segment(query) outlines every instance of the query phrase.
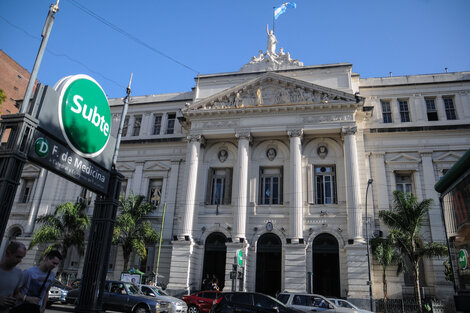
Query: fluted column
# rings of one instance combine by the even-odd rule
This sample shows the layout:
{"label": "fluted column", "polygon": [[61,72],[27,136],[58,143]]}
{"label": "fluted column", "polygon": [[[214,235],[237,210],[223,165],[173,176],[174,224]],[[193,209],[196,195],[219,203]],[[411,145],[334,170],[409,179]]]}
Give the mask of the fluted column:
{"label": "fluted column", "polygon": [[195,207],[198,167],[201,142],[204,140],[203,136],[199,134],[191,135],[187,136],[188,144],[188,150],[186,163],[187,171],[187,188],[185,200],[184,204],[183,227],[182,232],[179,237],[184,240],[186,236],[190,236],[193,228],[194,211]]}
{"label": "fluted column", "polygon": [[290,138],[290,230],[289,234],[293,242],[298,241],[299,238],[302,238],[303,222],[303,212],[302,189],[302,177],[301,144],[301,137],[303,133],[303,129],[293,129],[288,131],[288,134]]}
{"label": "fluted column", "polygon": [[349,236],[353,239],[355,243],[363,242],[364,241],[362,233],[362,216],[361,199],[359,177],[359,172],[357,151],[356,138],[355,134],[357,130],[357,127],[344,127],[342,130],[344,138],[344,154],[346,177],[347,210],[348,216]]}
{"label": "fluted column", "polygon": [[249,154],[250,132],[246,131],[240,131],[235,134],[238,139],[238,161],[237,165],[238,179],[238,195],[235,200],[233,236],[235,240],[246,237],[247,200],[248,178],[248,164]]}

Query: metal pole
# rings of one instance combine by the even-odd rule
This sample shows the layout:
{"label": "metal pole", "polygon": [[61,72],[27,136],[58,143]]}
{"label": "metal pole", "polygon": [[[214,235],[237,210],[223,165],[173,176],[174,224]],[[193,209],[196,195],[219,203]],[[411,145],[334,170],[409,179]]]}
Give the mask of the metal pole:
{"label": "metal pole", "polygon": [[55,14],[59,9],[58,5],[60,0],[57,0],[56,5],[52,4],[49,9],[48,15],[41,35],[43,37],[32,71],[24,97],[23,102],[20,109],[20,113],[26,113],[29,105],[35,81],[36,81],[37,75],[47,44],[52,27],[55,18]]}
{"label": "metal pole", "polygon": [[124,102],[120,123],[116,140],[115,150],[114,152],[112,164],[113,168],[115,168],[117,160],[120,144],[122,134],[122,130],[124,125],[125,117],[127,113],[128,107],[128,102],[130,97],[131,91],[131,85],[133,74],[134,73],[131,73],[130,80],[128,86],[126,90],[126,95],[124,98]]}
{"label": "metal pole", "polygon": [[155,278],[157,284],[158,281],[159,264],[161,248],[163,232],[164,224],[165,220],[166,208],[166,204],[165,202],[163,209],[163,213],[161,229],[160,235],[158,252],[156,269],[156,273]]}
{"label": "metal pole", "polygon": [[273,35],[275,32],[275,11],[276,7],[273,7]]}
{"label": "metal pole", "polygon": [[372,287],[371,272],[370,257],[369,242],[368,221],[368,212],[367,203],[369,186],[373,183],[373,179],[371,178],[370,178],[367,183],[366,192],[365,205],[365,209],[366,229],[366,237],[367,253],[368,273],[369,296],[370,298],[370,310],[373,311],[373,304]]}

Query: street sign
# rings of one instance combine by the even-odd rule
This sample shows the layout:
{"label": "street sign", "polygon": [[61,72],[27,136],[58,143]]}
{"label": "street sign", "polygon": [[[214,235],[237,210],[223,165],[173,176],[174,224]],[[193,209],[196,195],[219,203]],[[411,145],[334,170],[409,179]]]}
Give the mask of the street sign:
{"label": "street sign", "polygon": [[459,252],[459,259],[458,257],[460,268],[463,270],[467,269],[468,265],[468,255],[467,250],[463,249],[462,248]]}
{"label": "street sign", "polygon": [[30,149],[28,155],[28,159],[61,176],[64,176],[80,185],[84,186],[93,191],[105,194],[107,191],[109,181],[110,173],[96,164],[76,154],[70,149],[53,138],[45,134],[37,129],[33,139],[33,144]]}
{"label": "street sign", "polygon": [[243,266],[243,252],[240,248],[236,253],[237,261],[238,266]]}
{"label": "street sign", "polygon": [[63,135],[70,147],[78,154],[84,157],[93,157],[102,153],[108,143],[110,137],[111,121],[111,115],[107,97],[100,85],[92,78],[86,75],[73,75],[65,78],[59,81],[54,88],[59,93],[58,114],[61,130]]}

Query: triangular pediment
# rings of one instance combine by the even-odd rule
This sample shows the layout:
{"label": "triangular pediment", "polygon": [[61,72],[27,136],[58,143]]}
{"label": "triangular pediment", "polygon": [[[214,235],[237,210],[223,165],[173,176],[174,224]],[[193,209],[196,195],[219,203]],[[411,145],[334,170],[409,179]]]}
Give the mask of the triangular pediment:
{"label": "triangular pediment", "polygon": [[434,159],[434,162],[455,162],[459,160],[462,155],[458,154],[454,152],[447,152],[439,157]]}
{"label": "triangular pediment", "polygon": [[117,162],[117,167],[120,172],[131,172],[135,171],[135,167],[133,162]]}
{"label": "triangular pediment", "polygon": [[28,163],[26,163],[23,168],[23,172],[39,172],[41,168],[38,166],[34,164]]}
{"label": "triangular pediment", "polygon": [[170,167],[166,166],[163,164],[159,162],[146,162],[145,167],[144,165],[144,170],[149,171],[169,171],[170,169]]}
{"label": "triangular pediment", "polygon": [[281,106],[292,105],[313,105],[317,104],[323,107],[330,105],[341,104],[355,104],[363,100],[362,98],[348,93],[277,74],[273,73],[266,73],[256,78],[208,97],[204,99],[197,101],[185,108],[186,112],[205,110],[216,110],[239,109],[251,107]]}
{"label": "triangular pediment", "polygon": [[402,153],[394,157],[387,161],[387,163],[418,163],[421,161],[420,159],[404,153]]}

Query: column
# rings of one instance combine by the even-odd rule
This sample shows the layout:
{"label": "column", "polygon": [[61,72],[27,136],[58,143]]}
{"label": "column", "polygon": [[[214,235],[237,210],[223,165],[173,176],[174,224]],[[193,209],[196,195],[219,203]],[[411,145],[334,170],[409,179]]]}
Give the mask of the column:
{"label": "column", "polygon": [[390,208],[390,202],[388,194],[388,185],[386,177],[385,162],[384,155],[386,154],[382,152],[373,152],[375,171],[374,186],[373,190],[376,190],[376,197],[378,205],[378,211]]}
{"label": "column", "polygon": [[459,94],[460,101],[456,101],[456,106],[459,107],[460,112],[463,112],[461,119],[463,119],[470,118],[470,101],[469,96],[467,91],[460,91]]}
{"label": "column", "polygon": [[395,98],[393,99],[391,99],[391,104],[390,102],[392,117],[392,122],[395,123],[399,123],[401,122],[401,118],[399,110],[398,100]]}
{"label": "column", "polygon": [[135,170],[133,174],[132,181],[132,191],[135,195],[139,195],[143,192],[141,192],[141,187],[143,176],[143,172],[144,162],[135,162]]}
{"label": "column", "polygon": [[411,104],[410,102],[410,108],[413,113],[414,113],[411,118],[414,121],[427,121],[426,111],[427,113],[426,104],[424,98],[421,94],[414,94],[412,99],[414,100]]}
{"label": "column", "polygon": [[135,117],[134,115],[130,115],[129,118],[127,131],[127,135],[126,133],[125,136],[130,137],[133,135],[134,125],[135,121]]}
{"label": "column", "polygon": [[187,171],[187,190],[184,205],[184,213],[182,222],[183,224],[182,232],[179,236],[180,240],[185,240],[185,236],[191,237],[192,233],[195,206],[198,169],[199,158],[201,142],[204,140],[202,134],[195,134],[187,136],[188,144],[188,150],[186,163]]}
{"label": "column", "polygon": [[303,133],[303,129],[293,129],[288,131],[288,134],[290,138],[290,225],[289,234],[293,243],[296,242],[298,243],[298,239],[303,237],[302,233],[303,229],[303,216],[302,181],[302,175],[301,144],[301,137]]}
{"label": "column", "polygon": [[437,96],[436,99],[436,103],[435,103],[438,115],[438,117],[439,121],[443,121],[447,120],[447,117],[445,111],[445,107],[444,102],[442,96]]}
{"label": "column", "polygon": [[236,242],[246,238],[246,227],[247,209],[248,171],[249,148],[250,138],[250,132],[246,131],[240,131],[235,134],[238,140],[238,156],[237,171],[239,175],[238,178],[238,191],[239,193],[235,200],[233,230],[233,236]]}
{"label": "column", "polygon": [[354,239],[354,243],[363,243],[364,241],[362,233],[362,216],[361,199],[359,179],[359,173],[357,151],[356,138],[355,134],[357,131],[357,127],[343,127],[342,131],[344,138],[344,156],[346,176],[346,187],[347,203],[348,221],[349,235],[351,239]]}
{"label": "column", "polygon": [[150,134],[151,134],[150,124],[152,119],[151,118],[151,114],[149,113],[143,113],[142,116],[141,128],[140,135],[142,136],[146,136]]}
{"label": "column", "polygon": [[47,178],[47,171],[43,167],[40,171],[36,188],[33,197],[33,202],[30,211],[27,224],[25,228],[25,235],[32,235],[35,226],[35,222],[39,209],[45,185],[45,182]]}

